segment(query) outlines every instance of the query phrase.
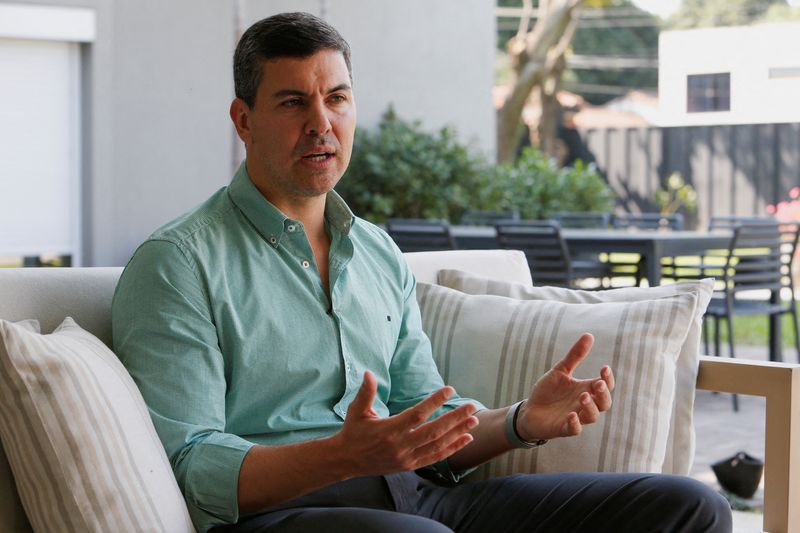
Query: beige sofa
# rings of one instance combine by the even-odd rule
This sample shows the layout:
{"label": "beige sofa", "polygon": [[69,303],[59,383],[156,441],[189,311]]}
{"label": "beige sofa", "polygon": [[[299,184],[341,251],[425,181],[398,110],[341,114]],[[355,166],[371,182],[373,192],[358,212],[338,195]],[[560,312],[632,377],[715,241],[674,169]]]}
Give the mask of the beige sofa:
{"label": "beige sofa", "polygon": [[[702,357],[697,386],[703,389],[762,396],[767,398],[764,530],[777,533],[800,532],[800,409],[800,365],[724,360]],[[0,318],[10,320],[39,319],[43,331],[51,331],[67,316],[71,316],[82,326],[108,344],[110,340],[110,304],[116,282],[121,272],[121,268],[75,268],[71,269],[0,269]],[[522,252],[506,251],[454,251],[407,254],[407,259],[419,280],[435,283],[438,270],[444,268],[458,269],[497,279],[531,283],[530,274]],[[23,509],[4,453],[0,453],[0,532],[19,532],[32,530]]]}

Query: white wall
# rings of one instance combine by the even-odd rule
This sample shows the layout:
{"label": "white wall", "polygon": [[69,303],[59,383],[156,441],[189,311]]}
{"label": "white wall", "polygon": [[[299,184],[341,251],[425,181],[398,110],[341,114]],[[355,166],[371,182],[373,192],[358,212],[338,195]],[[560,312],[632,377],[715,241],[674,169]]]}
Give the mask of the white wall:
{"label": "white wall", "polygon": [[[740,27],[716,28],[661,32],[659,44],[659,76],[660,124],[665,126],[719,124],[775,123],[800,122],[800,54],[800,22],[787,22]],[[730,96],[731,108],[729,112],[687,113],[687,75],[705,74],[730,72]],[[793,76],[774,78],[769,77],[770,69],[796,69]]]}
{"label": "white wall", "polygon": [[454,127],[462,141],[471,144],[493,158],[495,151],[495,113],[491,98],[494,76],[495,21],[493,0],[327,0],[274,1],[247,0],[244,16],[246,26],[264,17],[284,11],[306,11],[323,17],[339,31],[351,46],[355,92],[360,127],[374,127],[391,103],[401,118],[421,121],[424,127],[432,131],[447,125]]}
{"label": "white wall", "polygon": [[232,2],[214,0],[121,0],[114,3],[111,43],[113,56],[111,94],[113,105],[112,134],[113,172],[109,203],[111,208],[97,224],[108,224],[112,231],[98,240],[96,262],[103,264],[124,264],[137,246],[156,228],[206,199],[212,192],[228,183],[231,179],[233,131],[228,112],[233,91],[231,59],[235,44]]}

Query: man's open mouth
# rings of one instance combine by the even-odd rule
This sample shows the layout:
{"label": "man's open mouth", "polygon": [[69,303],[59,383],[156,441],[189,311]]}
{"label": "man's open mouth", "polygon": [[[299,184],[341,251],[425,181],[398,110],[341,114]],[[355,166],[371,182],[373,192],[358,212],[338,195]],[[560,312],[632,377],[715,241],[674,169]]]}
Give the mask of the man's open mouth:
{"label": "man's open mouth", "polygon": [[321,162],[334,157],[334,154],[329,152],[318,152],[303,156],[303,160],[304,159],[314,162]]}

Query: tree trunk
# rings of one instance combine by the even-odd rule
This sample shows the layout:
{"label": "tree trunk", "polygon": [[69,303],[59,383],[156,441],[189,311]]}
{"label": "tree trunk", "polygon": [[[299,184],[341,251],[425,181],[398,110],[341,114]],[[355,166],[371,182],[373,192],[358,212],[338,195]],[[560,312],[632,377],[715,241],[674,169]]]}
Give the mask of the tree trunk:
{"label": "tree trunk", "polygon": [[538,127],[538,136],[540,149],[546,154],[560,161],[564,158],[557,145],[558,124],[561,114],[561,107],[558,101],[557,94],[561,85],[561,77],[566,67],[566,58],[562,55],[548,76],[539,87],[541,111]]}
{"label": "tree trunk", "polygon": [[511,90],[506,100],[498,112],[497,133],[497,157],[499,163],[513,160],[521,128],[520,119],[526,101],[532,90],[546,80],[568,48],[574,34],[577,18],[577,11],[583,0],[539,0],[539,16],[533,29],[529,32],[512,39],[509,44],[509,50],[515,75]]}

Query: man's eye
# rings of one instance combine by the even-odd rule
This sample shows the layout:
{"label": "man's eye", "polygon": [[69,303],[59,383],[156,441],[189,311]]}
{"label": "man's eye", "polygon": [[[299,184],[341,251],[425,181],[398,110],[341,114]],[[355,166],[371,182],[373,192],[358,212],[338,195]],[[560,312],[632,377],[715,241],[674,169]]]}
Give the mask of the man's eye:
{"label": "man's eye", "polygon": [[330,99],[333,103],[343,103],[347,101],[347,97],[343,95],[337,94],[336,95],[332,95]]}
{"label": "man's eye", "polygon": [[282,106],[287,107],[295,107],[301,105],[302,105],[302,100],[298,98],[294,98],[294,99],[287,100],[282,102]]}

